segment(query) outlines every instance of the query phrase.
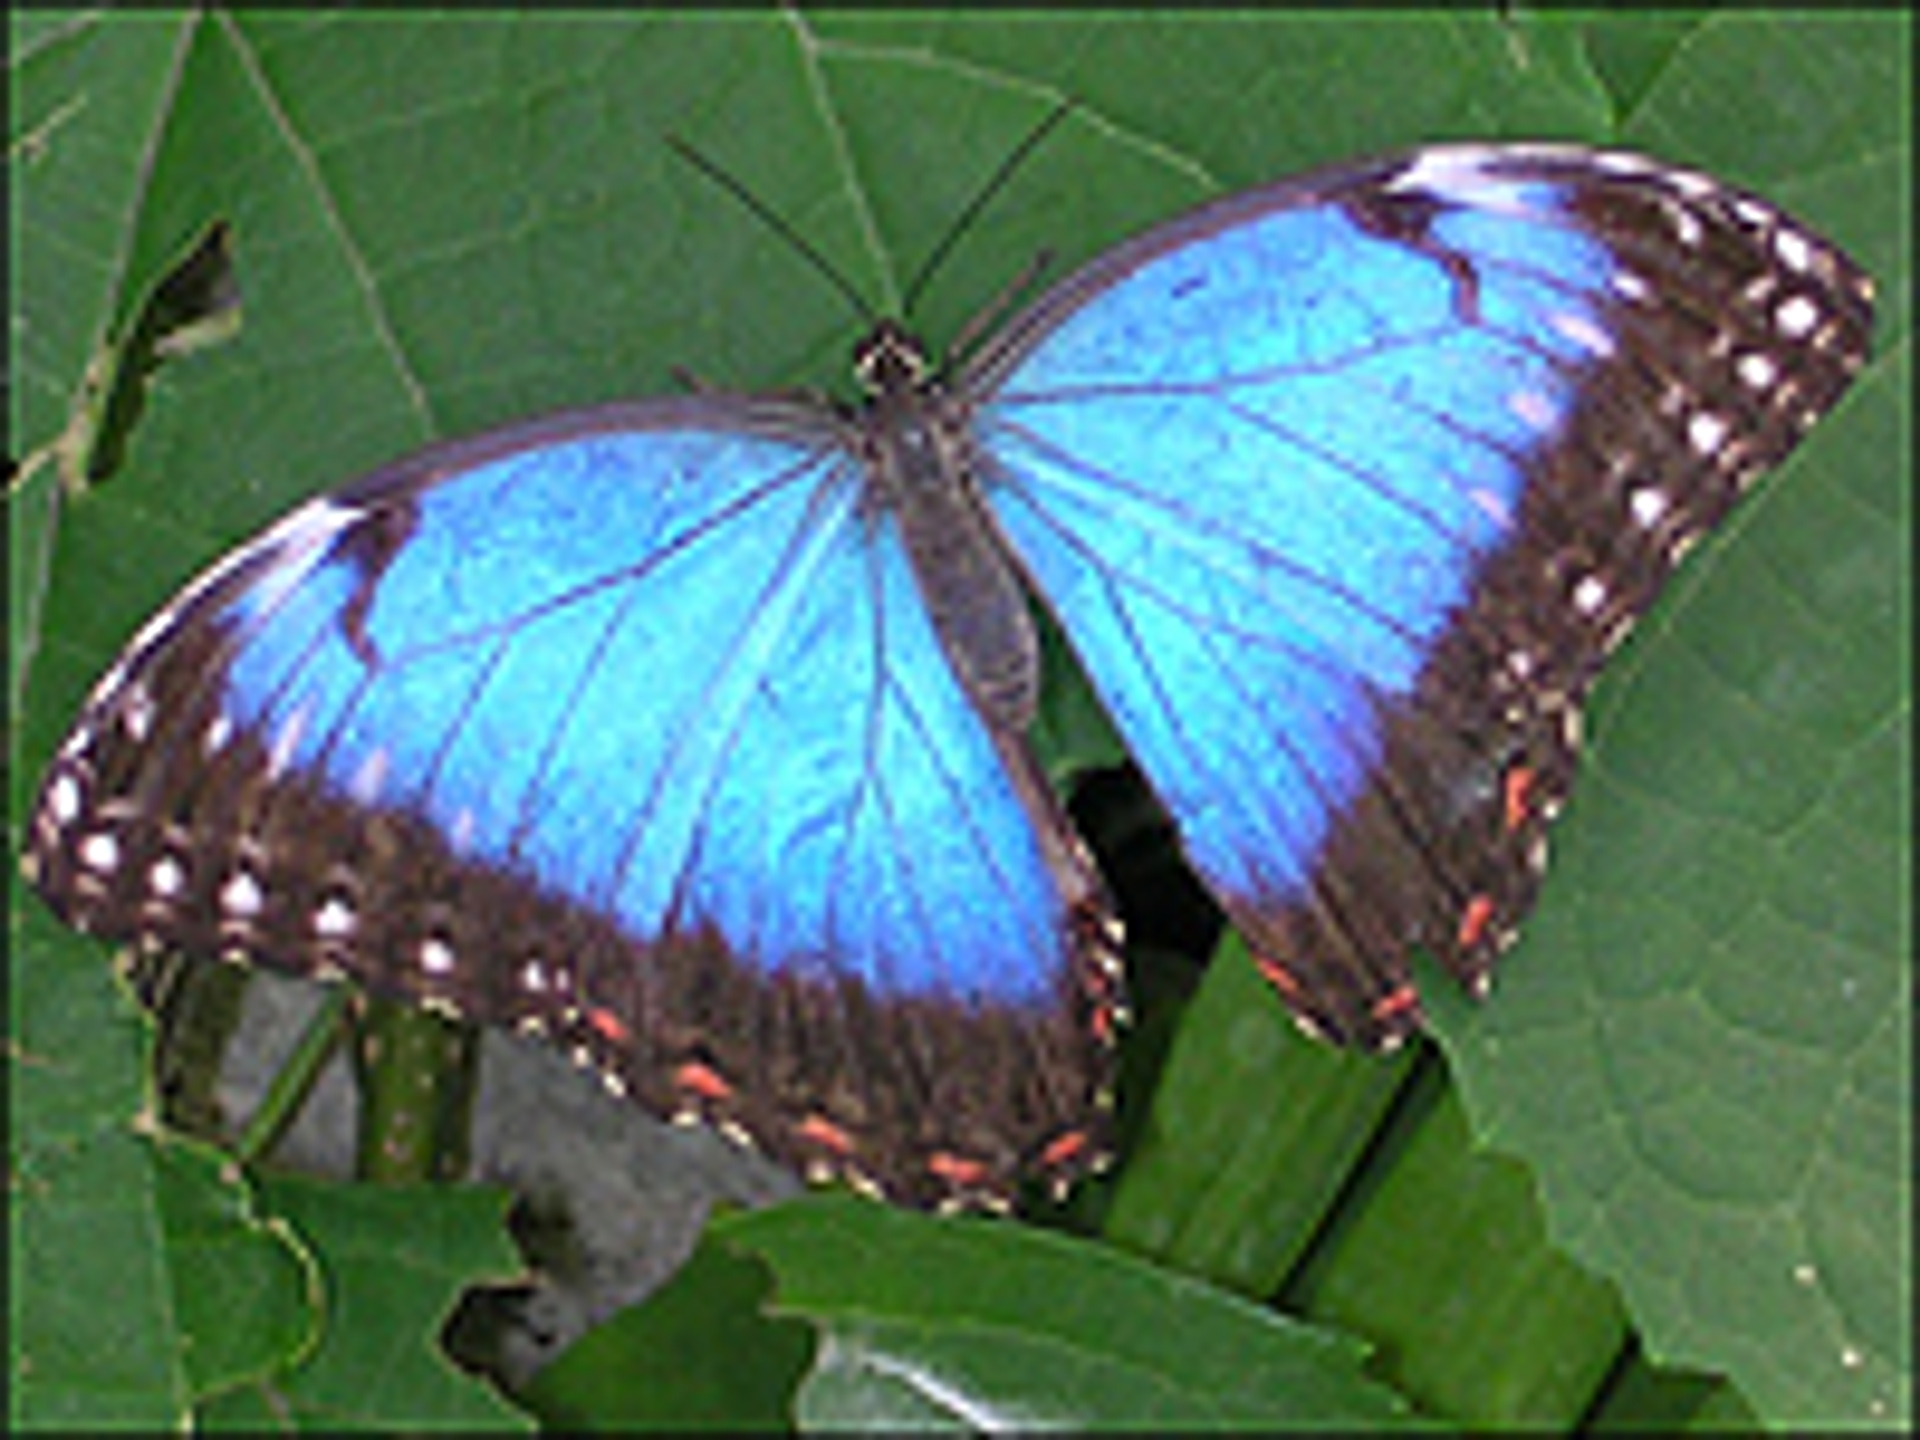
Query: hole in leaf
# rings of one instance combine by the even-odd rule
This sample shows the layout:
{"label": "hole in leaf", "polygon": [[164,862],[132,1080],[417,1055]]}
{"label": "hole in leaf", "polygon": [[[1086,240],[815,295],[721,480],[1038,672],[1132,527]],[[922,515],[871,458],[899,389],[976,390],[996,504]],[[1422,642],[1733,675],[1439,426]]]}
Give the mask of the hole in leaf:
{"label": "hole in leaf", "polygon": [[78,490],[101,482],[118,472],[144,406],[148,385],[164,363],[230,339],[240,329],[241,299],[232,248],[232,227],[224,220],[216,220],[154,285],[125,334],[102,350],[92,363],[78,412],[69,427],[61,476],[69,489]]}

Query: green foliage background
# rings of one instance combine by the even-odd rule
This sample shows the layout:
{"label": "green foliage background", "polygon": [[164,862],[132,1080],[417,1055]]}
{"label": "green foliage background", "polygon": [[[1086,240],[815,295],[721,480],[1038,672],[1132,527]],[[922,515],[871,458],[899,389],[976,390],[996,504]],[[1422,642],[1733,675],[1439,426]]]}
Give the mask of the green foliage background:
{"label": "green foliage background", "polygon": [[[647,1395],[549,1394],[550,1414],[711,1415],[699,1368],[767,1354],[767,1377],[795,1374],[791,1346],[687,1343],[755,1324],[809,1326],[800,1419],[1387,1423],[1397,1416],[1601,1427],[1638,1413],[1671,1423],[1890,1424],[1911,1416],[1909,751],[1910,18],[1902,14],[1447,15],[1066,17],[843,14],[540,17],[37,11],[11,13],[10,792],[14,847],[28,789],[92,678],[176,585],[291,504],[425,441],[560,407],[671,390],[674,365],[737,388],[840,384],[855,325],[840,301],[661,143],[672,131],[720,162],[885,305],[994,165],[1062,98],[1076,111],[964,242],[914,319],[937,345],[1045,247],[1066,267],[1202,198],[1340,159],[1443,138],[1544,137],[1633,145],[1767,194],[1846,247],[1882,285],[1875,360],[1843,407],[1690,564],[1596,694],[1592,753],[1541,909],[1484,1011],[1437,1002],[1458,1091],[1429,1063],[1336,1057],[1298,1042],[1229,943],[1180,1023],[1128,1165],[1103,1197],[1099,1242],[816,1201],[729,1222],[674,1296],[675,1330],[630,1343],[684,1346]],[[505,1421],[511,1412],[432,1355],[432,1320],[462,1283],[512,1269],[494,1201],[251,1184],[146,1123],[145,1035],[95,947],[58,930],[16,883],[11,915],[12,1418],[22,1424],[171,1426],[184,1414],[290,1427]],[[162,369],[113,481],[83,494],[67,483],[94,443],[89,385],[150,290],[215,217],[231,222],[244,305],[238,337]],[[1662,1380],[1631,1360],[1632,1333],[1655,1359],[1730,1375],[1739,1392]]]}

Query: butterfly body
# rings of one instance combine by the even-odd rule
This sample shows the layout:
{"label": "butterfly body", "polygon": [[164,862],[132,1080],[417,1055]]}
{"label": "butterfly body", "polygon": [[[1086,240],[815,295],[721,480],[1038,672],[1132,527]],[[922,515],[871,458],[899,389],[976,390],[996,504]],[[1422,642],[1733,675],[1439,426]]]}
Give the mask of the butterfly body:
{"label": "butterfly body", "polygon": [[1111,904],[1026,742],[1041,676],[1030,601],[1046,606],[1177,827],[1185,852],[1302,1024],[1337,1041],[1388,1046],[1420,1024],[1405,957],[1418,945],[1478,989],[1539,884],[1546,828],[1571,783],[1584,690],[1686,547],[1837,398],[1865,355],[1870,286],[1842,255],[1754,197],[1628,155],[1519,146],[1433,148],[1235,195],[1111,250],[1053,287],[951,370],[932,370],[902,328],[882,323],[859,349],[863,405],[707,394],[567,414],[433,447],[307,505],[218,565],[151,621],[98,686],[43,782],[28,855],[35,884],[65,919],[103,934],[355,978],[394,994],[555,1033],[661,1113],[700,1113],[808,1169],[860,1178],[915,1204],[997,1202],[1024,1174],[1066,1180],[1098,1157],[1112,1033],[1123,1013]]}
{"label": "butterfly body", "polygon": [[922,348],[895,323],[884,322],[857,348],[855,366],[874,396],[860,429],[867,488],[875,510],[890,513],[897,522],[929,612],[950,662],[984,717],[995,727],[1024,733],[1037,708],[1040,685],[1039,642],[1022,589],[980,489],[980,463],[972,441],[970,408],[932,383]]}

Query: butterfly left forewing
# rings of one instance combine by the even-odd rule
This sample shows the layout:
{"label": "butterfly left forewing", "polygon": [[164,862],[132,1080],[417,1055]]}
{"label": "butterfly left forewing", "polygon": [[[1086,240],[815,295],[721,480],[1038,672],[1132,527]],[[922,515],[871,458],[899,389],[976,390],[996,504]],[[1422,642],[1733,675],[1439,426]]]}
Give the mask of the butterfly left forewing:
{"label": "butterfly left forewing", "polygon": [[98,934],[320,975],[343,973],[396,997],[551,1033],[661,1114],[698,1115],[804,1169],[851,1178],[913,1203],[1003,1202],[1026,1173],[1064,1179],[1099,1156],[1111,959],[1095,883],[1072,847],[1036,832],[1049,814],[1013,738],[988,731],[945,668],[896,531],[874,520],[838,419],[809,406],[695,398],[564,416],[430,449],[302,508],[221,563],[156,616],[98,685],[47,773],[30,828],[32,881],[64,919]]}

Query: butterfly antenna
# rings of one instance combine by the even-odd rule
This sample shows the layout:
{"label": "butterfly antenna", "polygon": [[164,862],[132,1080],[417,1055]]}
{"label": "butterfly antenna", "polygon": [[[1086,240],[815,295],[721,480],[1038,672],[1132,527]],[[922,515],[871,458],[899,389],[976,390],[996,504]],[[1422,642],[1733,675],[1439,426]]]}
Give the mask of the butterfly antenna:
{"label": "butterfly antenna", "polygon": [[853,310],[869,323],[878,322],[879,314],[836,267],[832,264],[789,223],[738,180],[677,135],[667,134],[666,141],[676,153],[736,199],[803,258],[845,298]]}
{"label": "butterfly antenna", "polygon": [[911,316],[918,298],[954,248],[961,236],[969,229],[980,213],[1007,183],[1028,158],[1073,109],[1073,101],[1065,99],[1041,121],[1005,159],[959,214],[935,249],[923,263],[905,293],[901,310]]}

